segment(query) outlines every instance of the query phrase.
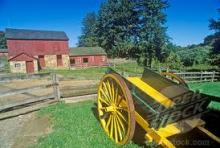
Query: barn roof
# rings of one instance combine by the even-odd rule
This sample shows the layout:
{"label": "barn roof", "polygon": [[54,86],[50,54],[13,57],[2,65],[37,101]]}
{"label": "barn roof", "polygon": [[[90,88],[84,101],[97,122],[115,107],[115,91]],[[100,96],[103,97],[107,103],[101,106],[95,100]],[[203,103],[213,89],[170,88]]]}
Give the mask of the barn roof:
{"label": "barn roof", "polygon": [[1,49],[0,47],[0,52],[3,53],[1,52],[7,53],[8,51],[8,49]]}
{"label": "barn roof", "polygon": [[51,31],[35,30],[20,29],[16,29],[6,28],[5,35],[7,40],[8,39],[18,39],[33,40],[31,39],[38,40],[69,40],[65,32],[61,31]]}
{"label": "barn roof", "polygon": [[34,57],[29,55],[26,53],[21,53],[9,59],[9,61],[26,61],[33,60],[33,59],[37,60],[38,59]]}
{"label": "barn roof", "polygon": [[103,48],[99,47],[77,47],[75,48],[70,48],[70,56],[74,56],[87,55],[106,55],[106,53]]}

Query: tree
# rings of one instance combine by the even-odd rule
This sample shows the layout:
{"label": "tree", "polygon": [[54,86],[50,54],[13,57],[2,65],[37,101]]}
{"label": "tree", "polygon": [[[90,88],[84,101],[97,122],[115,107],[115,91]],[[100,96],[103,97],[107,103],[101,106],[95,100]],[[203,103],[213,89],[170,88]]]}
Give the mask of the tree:
{"label": "tree", "polygon": [[183,48],[176,52],[176,53],[180,58],[184,65],[185,66],[191,66],[197,64],[205,64],[209,62],[209,55],[211,47],[207,45],[208,46],[204,46],[198,45],[197,46],[193,45],[194,46],[188,46]]}
{"label": "tree", "polygon": [[89,13],[85,16],[85,17],[82,22],[83,27],[82,28],[82,34],[79,38],[78,46],[90,47],[94,46],[98,46],[98,42],[96,33],[96,29],[97,17],[95,13],[93,12]]}
{"label": "tree", "polygon": [[98,26],[97,34],[99,38],[99,42],[100,46],[107,50],[108,55],[115,57],[115,56],[120,57],[129,57],[130,55],[130,51],[134,49],[135,45],[135,36],[136,34],[135,29],[137,21],[137,14],[134,10],[134,7],[135,3],[131,0],[109,0],[104,3],[101,6],[98,17]]}
{"label": "tree", "polygon": [[[214,35],[211,36],[212,42],[212,44],[211,44],[213,48],[212,49],[211,56],[213,60],[213,62],[212,60],[213,64],[215,64],[220,65],[220,18],[219,18],[216,20],[212,19],[211,18],[209,27],[210,29],[215,31]],[[220,14],[220,9],[218,9],[218,10]],[[210,40],[210,37],[209,38]]]}
{"label": "tree", "polygon": [[[164,25],[166,21],[166,16],[164,12],[164,9],[168,7],[168,5],[167,1],[163,0],[136,0],[137,4],[136,10],[138,11],[139,17],[139,25],[138,23],[139,31],[138,29],[139,35],[139,45],[140,49],[139,62],[143,63],[144,66],[151,66],[152,60],[153,58],[157,58],[160,62],[161,60],[162,52],[162,48],[165,44],[166,43],[168,38],[166,34],[166,27],[164,27]],[[144,59],[141,62],[140,59]]]}
{"label": "tree", "polygon": [[7,48],[6,42],[5,33],[4,32],[0,32],[0,50],[2,48],[3,49]]}
{"label": "tree", "polygon": [[180,70],[183,65],[181,61],[180,56],[174,53],[175,52],[170,52],[169,56],[167,57],[166,62],[167,68],[172,69]]}

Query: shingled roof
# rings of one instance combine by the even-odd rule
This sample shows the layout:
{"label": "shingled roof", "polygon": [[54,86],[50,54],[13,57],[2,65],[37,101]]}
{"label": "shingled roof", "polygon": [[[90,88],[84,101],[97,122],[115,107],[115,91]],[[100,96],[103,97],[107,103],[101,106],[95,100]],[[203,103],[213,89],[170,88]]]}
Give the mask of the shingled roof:
{"label": "shingled roof", "polygon": [[34,40],[69,40],[65,32],[61,31],[51,31],[35,30],[20,29],[16,29],[6,28],[6,32],[5,33],[6,39],[17,39]]}
{"label": "shingled roof", "polygon": [[70,48],[70,56],[74,56],[89,55],[106,55],[106,53],[103,48],[99,47],[77,47],[75,48]]}

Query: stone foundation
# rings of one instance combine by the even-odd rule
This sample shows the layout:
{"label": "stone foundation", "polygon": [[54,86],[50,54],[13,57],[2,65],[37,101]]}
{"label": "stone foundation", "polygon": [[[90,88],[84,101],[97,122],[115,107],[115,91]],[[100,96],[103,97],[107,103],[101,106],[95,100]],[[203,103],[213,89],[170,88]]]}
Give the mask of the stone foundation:
{"label": "stone foundation", "polygon": [[62,55],[63,65],[64,68],[69,68],[70,66],[70,64],[69,55]]}
{"label": "stone foundation", "polygon": [[45,60],[45,67],[48,68],[53,68],[57,67],[57,60],[56,55],[46,55],[44,56]]}
{"label": "stone foundation", "polygon": [[45,64],[46,68],[62,68],[60,69],[65,68],[69,68],[69,55],[62,55],[62,60],[63,66],[61,66],[57,67],[57,55],[46,55],[44,56],[45,60]]}

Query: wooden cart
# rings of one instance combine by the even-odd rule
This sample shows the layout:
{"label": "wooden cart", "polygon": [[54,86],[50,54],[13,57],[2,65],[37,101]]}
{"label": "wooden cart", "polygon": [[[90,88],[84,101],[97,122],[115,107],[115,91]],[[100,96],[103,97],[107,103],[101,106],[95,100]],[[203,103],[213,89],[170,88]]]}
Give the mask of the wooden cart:
{"label": "wooden cart", "polygon": [[140,125],[146,133],[145,135],[145,139],[150,142],[154,142],[164,147],[175,147],[173,143],[167,139],[168,137],[190,131],[195,128],[198,128],[215,140],[219,142],[220,139],[204,128],[205,122],[199,116],[206,111],[212,97],[198,92],[194,92],[190,90],[184,80],[173,74],[167,73],[159,74],[148,69],[146,69],[141,77],[124,77],[112,69],[110,67],[101,80],[98,90],[98,97],[97,101],[98,107],[98,112],[101,124],[104,130],[110,138],[118,144],[123,145],[129,142],[133,137],[136,123]]}

